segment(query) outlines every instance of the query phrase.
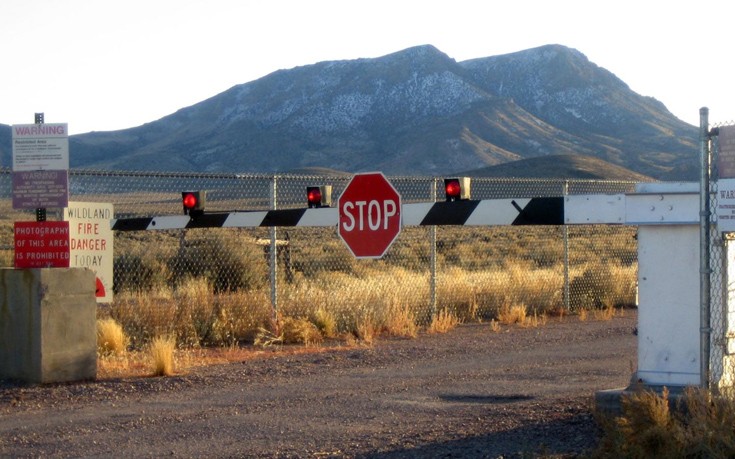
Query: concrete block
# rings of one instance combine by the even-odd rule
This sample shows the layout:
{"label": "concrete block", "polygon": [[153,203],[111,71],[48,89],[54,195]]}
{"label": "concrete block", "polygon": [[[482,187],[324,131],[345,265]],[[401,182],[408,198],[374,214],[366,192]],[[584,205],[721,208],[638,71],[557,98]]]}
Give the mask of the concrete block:
{"label": "concrete block", "polygon": [[31,383],[51,383],[94,379],[96,375],[96,320],[95,275],[91,270],[84,268],[44,268],[40,269],[0,269],[0,378],[20,380]]}

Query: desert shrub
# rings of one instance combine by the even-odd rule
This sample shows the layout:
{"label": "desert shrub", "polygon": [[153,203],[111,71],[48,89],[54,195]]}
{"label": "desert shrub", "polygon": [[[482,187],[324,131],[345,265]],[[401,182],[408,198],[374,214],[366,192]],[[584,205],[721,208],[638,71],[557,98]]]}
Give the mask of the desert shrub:
{"label": "desert shrub", "polygon": [[224,292],[255,289],[264,285],[267,279],[267,267],[261,249],[253,244],[246,243],[235,237],[228,237],[219,233],[208,233],[201,237],[187,241],[181,245],[177,254],[170,259],[168,264],[174,280],[174,285],[179,285],[191,278],[204,278],[211,284],[215,292]]}
{"label": "desert shrub", "polygon": [[337,336],[337,320],[332,311],[329,311],[323,307],[319,307],[311,316],[311,320],[323,336],[327,338],[333,338]]}
{"label": "desert shrub", "polygon": [[129,292],[144,292],[165,285],[166,279],[166,274],[165,265],[155,258],[151,256],[143,256],[136,254],[128,253],[115,257],[113,261],[113,289],[114,293]]}
{"label": "desert shrub", "polygon": [[413,270],[423,271],[428,268],[430,261],[430,253],[431,249],[428,240],[427,229],[409,228],[408,230],[404,229],[401,236],[390,248],[383,258],[383,261],[390,266],[397,266]]}
{"label": "desert shrub", "polygon": [[640,390],[622,398],[622,415],[618,416],[597,412],[596,417],[604,432],[598,448],[591,457],[655,457],[678,458],[701,457],[714,458],[735,457],[735,402],[731,398],[716,396],[700,388],[687,388],[678,402],[670,400],[668,391],[665,387],[661,394],[648,390]]}
{"label": "desert shrub", "polygon": [[409,307],[402,305],[395,300],[387,309],[387,314],[383,319],[383,330],[387,335],[409,338],[415,338],[418,334],[418,327],[416,323],[416,317]]}
{"label": "desert shrub", "polygon": [[581,275],[574,277],[569,283],[570,301],[570,309],[577,310],[585,308],[590,309],[605,309],[620,306],[632,305],[635,301],[635,284],[636,280],[635,267],[623,267],[597,263],[586,268]]}
{"label": "desert shrub", "polygon": [[285,317],[280,325],[283,344],[299,344],[312,345],[321,343],[323,338],[319,330],[313,323],[306,319],[302,318]]}
{"label": "desert shrub", "polygon": [[109,316],[121,324],[130,339],[131,348],[140,350],[156,336],[173,332],[176,326],[176,305],[169,292],[161,291],[153,291],[148,293],[134,292],[126,292],[115,296],[114,302],[106,312]]}
{"label": "desert shrub", "polygon": [[356,262],[355,257],[343,247],[325,246],[318,250],[314,249],[303,252],[293,261],[293,268],[296,272],[300,272],[307,278],[313,278],[322,275],[327,275],[331,272],[336,272],[353,273]]}

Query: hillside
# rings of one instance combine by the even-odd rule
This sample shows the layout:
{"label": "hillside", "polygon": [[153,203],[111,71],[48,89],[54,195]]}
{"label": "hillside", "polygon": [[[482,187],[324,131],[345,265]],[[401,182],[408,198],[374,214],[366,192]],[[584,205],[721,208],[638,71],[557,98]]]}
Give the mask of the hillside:
{"label": "hillside", "polygon": [[575,155],[550,155],[552,156],[541,157],[515,161],[499,165],[462,172],[457,175],[476,177],[562,179],[609,180],[644,182],[652,181],[652,178],[606,162],[597,158]]}
{"label": "hillside", "polygon": [[[380,170],[389,175],[445,175],[519,160],[557,155],[591,156],[657,179],[696,179],[697,129],[677,119],[657,100],[636,94],[612,73],[592,63],[579,51],[555,44],[505,55],[457,62],[431,45],[409,48],[380,58],[324,62],[275,72],[257,80],[240,85],[156,121],[125,130],[75,135],[70,139],[71,167],[82,168],[208,172],[283,172],[301,168],[325,168],[354,172]],[[0,125],[2,164],[10,164],[9,129]]]}

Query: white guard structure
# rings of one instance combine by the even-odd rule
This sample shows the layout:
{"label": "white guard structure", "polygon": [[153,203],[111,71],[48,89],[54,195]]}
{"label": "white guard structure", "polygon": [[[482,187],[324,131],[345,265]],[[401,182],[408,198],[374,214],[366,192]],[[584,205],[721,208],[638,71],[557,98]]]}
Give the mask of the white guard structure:
{"label": "white guard structure", "polygon": [[[638,225],[638,286],[639,306],[638,329],[638,368],[634,378],[648,386],[683,386],[700,384],[700,250],[699,183],[643,183],[637,185],[635,194],[604,196],[588,195],[567,197],[565,204],[565,224],[597,223]],[[718,337],[726,336],[722,327],[728,327],[727,337],[733,335],[730,324],[735,324],[735,293],[726,287],[727,319],[711,326],[711,382],[719,387],[732,386],[733,380],[730,352],[735,351],[735,345],[717,346]],[[725,244],[725,287],[735,280],[735,256],[735,247]],[[717,305],[718,296],[713,294],[712,304]]]}

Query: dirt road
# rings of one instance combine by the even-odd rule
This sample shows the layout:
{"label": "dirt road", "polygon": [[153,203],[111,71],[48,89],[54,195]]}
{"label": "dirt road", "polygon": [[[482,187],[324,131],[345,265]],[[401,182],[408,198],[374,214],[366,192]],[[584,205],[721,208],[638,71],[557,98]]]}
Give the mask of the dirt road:
{"label": "dirt road", "polygon": [[426,457],[513,457],[520,454],[574,455],[596,446],[597,430],[589,410],[594,391],[626,386],[636,361],[635,313],[627,310],[625,316],[608,321],[551,320],[540,328],[507,327],[494,333],[487,324],[463,325],[447,334],[422,335],[416,339],[380,339],[370,348],[329,349],[316,353],[295,353],[284,350],[261,359],[195,369],[184,375],[167,378],[144,378],[46,386],[22,387],[0,382],[0,456],[101,457],[376,457],[383,458]]}

